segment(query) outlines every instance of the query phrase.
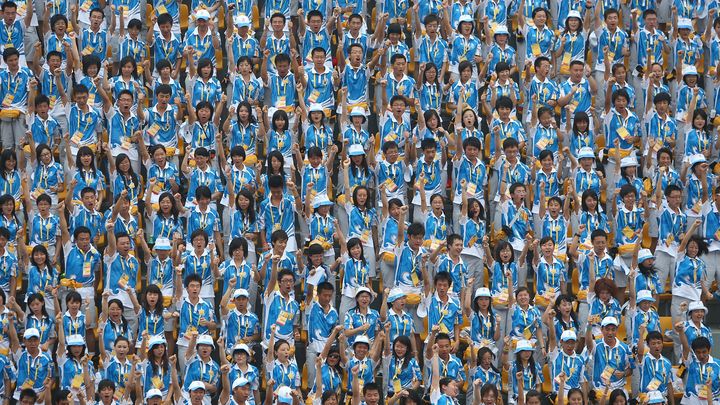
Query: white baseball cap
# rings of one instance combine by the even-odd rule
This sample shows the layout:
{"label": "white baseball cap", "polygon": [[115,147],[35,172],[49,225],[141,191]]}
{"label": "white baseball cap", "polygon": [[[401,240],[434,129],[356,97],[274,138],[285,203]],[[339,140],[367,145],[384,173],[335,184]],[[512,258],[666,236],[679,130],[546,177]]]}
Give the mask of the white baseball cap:
{"label": "white baseball cap", "polygon": [[604,327],[610,325],[618,326],[619,324],[617,318],[610,316],[603,318],[601,322],[601,327]]}
{"label": "white baseball cap", "polygon": [[211,336],[210,335],[202,334],[204,335],[199,335],[196,342],[197,346],[202,344],[207,345],[214,347],[214,342]]}
{"label": "white baseball cap", "polygon": [[195,14],[195,18],[198,20],[202,19],[207,21],[208,20],[210,19],[210,13],[205,9],[199,9]]}
{"label": "white baseball cap", "polygon": [[250,27],[251,23],[251,22],[247,15],[242,14],[234,18],[234,20],[235,24],[239,27]]}
{"label": "white baseball cap", "polygon": [[655,300],[652,295],[652,292],[649,290],[641,290],[637,292],[636,302],[639,303],[644,301],[655,302]]}
{"label": "white baseball cap", "polygon": [[234,390],[236,388],[245,386],[249,384],[249,380],[248,380],[244,377],[239,377],[235,379],[232,384],[232,390]]}
{"label": "white baseball cap", "polygon": [[650,259],[654,259],[654,255],[652,253],[649,249],[641,249],[638,253],[638,262],[641,263],[646,260]]}
{"label": "white baseball cap", "polygon": [[36,328],[29,328],[27,329],[26,329],[23,335],[24,339],[27,340],[34,337],[39,338],[40,337],[40,333],[38,329]]}
{"label": "white baseball cap", "polygon": [[362,145],[358,144],[353,144],[355,145],[351,145],[348,149],[348,155],[351,156],[358,156],[366,154],[363,148]]}
{"label": "white baseball cap", "polygon": [[532,343],[528,340],[526,340],[522,339],[524,340],[519,340],[516,345],[516,347],[514,353],[518,353],[522,351],[533,351],[534,349]]}
{"label": "white baseball cap", "polygon": [[562,334],[560,340],[563,342],[572,340],[573,341],[577,341],[577,336],[574,330],[564,330]]}
{"label": "white baseball cap", "polygon": [[685,65],[683,68],[683,73],[682,71],[683,76],[692,75],[698,75],[698,73],[696,67],[692,65]]}
{"label": "white baseball cap", "polygon": [[162,398],[162,392],[158,389],[154,388],[149,390],[148,391],[145,395],[145,400],[147,400],[158,397]]}
{"label": "white baseball cap", "polygon": [[236,289],[233,294],[233,298],[244,297],[248,298],[249,296],[249,292],[245,289],[239,288],[241,289]]}
{"label": "white baseball cap", "polygon": [[474,300],[480,297],[484,297],[491,298],[492,296],[491,292],[490,291],[487,287],[480,287],[475,290],[474,296]]}
{"label": "white baseball cap", "polygon": [[632,154],[630,155],[625,157],[621,159],[621,168],[632,167],[638,166],[638,163],[636,157]]}
{"label": "white baseball cap", "polygon": [[692,311],[699,310],[703,310],[707,315],[708,310],[707,309],[704,305],[702,301],[692,301],[688,306],[687,314],[688,313],[689,315]]}
{"label": "white baseball cap", "polygon": [[159,238],[155,240],[154,248],[155,250],[159,250],[166,251],[171,250],[171,243],[169,239],[167,238]]}
{"label": "white baseball cap", "polygon": [[690,19],[684,18],[678,18],[677,24],[677,28],[680,29],[687,29],[691,30],[693,29],[692,22]]}
{"label": "white baseball cap", "polygon": [[155,346],[161,344],[167,345],[167,342],[164,336],[160,335],[155,335],[151,337],[150,338],[148,344],[148,349],[151,349]]}
{"label": "white baseball cap", "polygon": [[589,147],[582,147],[578,152],[578,159],[589,158],[594,159],[595,157],[593,149]]}
{"label": "white baseball cap", "polygon": [[278,403],[282,403],[293,404],[292,389],[286,386],[281,386],[276,392],[278,399],[277,398]]}
{"label": "white baseball cap", "polygon": [[66,338],[66,346],[85,346],[85,340],[84,336],[77,334],[73,334],[75,335],[71,335]]}
{"label": "white baseball cap", "polygon": [[189,386],[188,391],[192,392],[193,391],[198,390],[200,389],[205,390],[205,386],[203,382],[198,380],[194,380]]}

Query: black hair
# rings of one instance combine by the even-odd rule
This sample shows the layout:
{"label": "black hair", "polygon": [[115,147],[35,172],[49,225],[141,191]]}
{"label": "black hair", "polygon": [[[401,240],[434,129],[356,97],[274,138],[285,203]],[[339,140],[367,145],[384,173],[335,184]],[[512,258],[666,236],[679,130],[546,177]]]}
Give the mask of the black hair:
{"label": "black hair", "polygon": [[346,248],[349,253],[350,249],[356,246],[360,246],[361,250],[360,255],[360,259],[365,266],[367,264],[367,262],[364,255],[364,248],[360,239],[356,237],[354,237],[349,239],[346,243]]}
{"label": "black hair", "polygon": [[279,241],[287,241],[289,238],[288,234],[282,229],[278,229],[280,230],[273,231],[271,235],[271,243],[274,244]]}
{"label": "black hair", "polygon": [[[120,173],[120,165],[125,159],[130,160],[127,154],[121,152],[115,159],[115,166],[118,177],[120,177],[123,183],[123,189],[129,189],[140,186],[140,181],[132,166],[132,164],[128,165],[128,169],[127,173]],[[128,187],[128,181],[130,181],[133,187]],[[118,190],[119,193],[121,190]]]}
{"label": "black hair", "polygon": [[76,157],[75,166],[79,171],[83,169],[81,158],[85,156],[91,156],[92,158],[90,164],[90,171],[93,175],[97,175],[97,171],[95,163],[95,156],[91,148],[87,146],[81,146],[78,150]]}
{"label": "black hair", "polygon": [[159,15],[157,19],[157,22],[158,26],[166,24],[173,24],[173,20],[171,15],[168,13],[164,13],[160,15]]}
{"label": "black hair", "polygon": [[[409,365],[413,358],[411,341],[409,337],[405,335],[400,335],[395,338],[393,342],[392,353],[392,357],[396,359],[396,363],[401,360],[401,370],[405,370]],[[395,347],[398,343],[403,345],[407,348],[405,354],[401,359],[396,355],[395,351]]]}
{"label": "black hair", "polygon": [[7,162],[11,160],[15,161],[15,170],[17,170],[17,157],[14,149],[3,149],[0,155],[0,175],[2,178],[7,180],[7,175],[6,166]]}
{"label": "black hair", "polygon": [[203,281],[202,277],[197,273],[194,273],[187,275],[184,280],[184,287],[187,288],[191,282],[197,282],[201,284],[202,286]]}
{"label": "black hair", "polygon": [[235,237],[237,238],[233,238],[229,245],[228,251],[231,256],[232,256],[234,251],[240,248],[243,252],[243,257],[247,257],[248,253],[248,244],[245,238],[239,237]]}
{"label": "black hair", "polygon": [[425,228],[423,224],[417,222],[413,222],[415,223],[410,224],[407,229],[407,233],[408,237],[413,236],[424,236],[425,232]]}
{"label": "black hair", "polygon": [[45,317],[49,318],[49,314],[47,311],[46,304],[45,306],[44,296],[40,293],[33,293],[28,296],[26,301],[28,306],[28,310],[29,314],[27,315],[32,315],[32,310],[30,310],[29,306],[32,302],[36,300],[42,303],[41,310],[41,314]]}
{"label": "black hair", "polygon": [[369,189],[366,187],[361,185],[357,185],[353,191],[352,198],[353,205],[354,205],[359,208],[360,208],[357,197],[358,193],[362,190],[365,190],[368,196],[364,205],[362,208],[367,209],[371,208],[371,197]]}
{"label": "black hair", "polygon": [[[256,221],[255,202],[254,194],[249,190],[242,188],[235,196],[235,201],[236,213],[244,219],[247,217],[248,223],[252,224]],[[239,199],[237,198],[241,196],[249,200],[249,204],[246,211],[243,211],[240,207]]]}
{"label": "black hair", "polygon": [[[158,316],[162,316],[164,310],[163,295],[161,289],[155,284],[148,284],[143,293],[142,304],[143,308],[148,314],[153,313]],[[150,308],[149,304],[147,300],[147,296],[149,293],[158,294],[158,300],[154,308]]]}
{"label": "black hair", "polygon": [[214,75],[214,71],[215,67],[213,66],[213,62],[208,58],[202,58],[198,60],[197,65],[197,73],[198,77],[202,77],[202,69],[209,67],[211,69],[209,74],[208,77],[212,77]]}
{"label": "black hair", "polygon": [[[277,109],[273,114],[271,121],[271,129],[277,132],[280,131],[285,131],[289,129],[289,120],[287,112],[281,109]],[[278,120],[284,120],[285,124],[285,128],[279,129],[276,124],[277,119]]]}

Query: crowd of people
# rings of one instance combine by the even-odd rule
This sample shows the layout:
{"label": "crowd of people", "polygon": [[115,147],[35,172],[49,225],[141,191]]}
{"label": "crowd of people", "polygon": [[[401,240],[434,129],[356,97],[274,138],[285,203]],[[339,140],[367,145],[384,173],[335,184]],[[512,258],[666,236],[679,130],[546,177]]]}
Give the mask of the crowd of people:
{"label": "crowd of people", "polygon": [[713,0],[301,0],[196,0],[20,1],[1,3],[0,130],[0,385],[4,403],[89,404],[348,404],[599,405],[654,404],[717,405],[720,401],[720,360],[714,360],[713,329],[704,323],[720,280],[720,142],[717,133],[720,86],[720,4]]}

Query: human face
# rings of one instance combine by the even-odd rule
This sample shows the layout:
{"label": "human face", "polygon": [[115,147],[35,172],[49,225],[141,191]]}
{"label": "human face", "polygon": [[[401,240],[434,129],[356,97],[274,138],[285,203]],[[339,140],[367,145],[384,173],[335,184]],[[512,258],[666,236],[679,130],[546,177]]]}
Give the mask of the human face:
{"label": "human face", "polygon": [[124,77],[128,77],[132,75],[135,71],[136,69],[133,63],[128,62],[121,66],[121,72]]}
{"label": "human face", "polygon": [[6,7],[3,11],[3,19],[6,25],[9,26],[13,24],[15,20],[17,12],[17,9],[14,7]]}
{"label": "human face", "polygon": [[582,78],[584,70],[584,66],[580,64],[575,64],[571,67],[570,71],[572,78],[574,82],[579,82]]}
{"label": "human face", "polygon": [[197,250],[201,250],[205,249],[206,245],[205,239],[202,235],[198,235],[192,239],[192,243],[193,247]]}
{"label": "human face", "polygon": [[697,115],[693,120],[693,127],[697,129],[702,129],[704,128],[706,124],[706,121],[701,115]]}
{"label": "human face", "polygon": [[121,319],[123,313],[123,309],[119,308],[121,307],[115,303],[113,303],[108,306],[109,317],[114,320],[118,320]]}
{"label": "human face", "polygon": [[119,341],[114,345],[114,349],[118,355],[119,354],[122,358],[123,357],[128,354],[129,350],[129,347],[128,342],[124,341]]}
{"label": "human face", "polygon": [[100,26],[103,20],[103,14],[100,12],[92,12],[90,16],[90,22],[91,28],[95,30],[99,29]]}
{"label": "human face", "polygon": [[583,405],[584,400],[582,394],[578,392],[574,391],[569,397],[568,399],[569,405]]}
{"label": "human face", "polygon": [[693,258],[697,256],[699,252],[699,247],[696,241],[690,241],[687,246],[687,256]]}
{"label": "human face", "polygon": [[323,66],[326,59],[326,55],[325,52],[315,51],[317,52],[312,52],[312,60],[315,67],[318,67]]}
{"label": "human face", "polygon": [[437,291],[440,296],[444,296],[448,294],[447,293],[450,287],[450,284],[446,281],[442,280],[444,281],[438,281],[435,286]]}
{"label": "human face", "polygon": [[201,283],[196,281],[192,281],[194,282],[189,283],[187,288],[188,294],[189,296],[196,297],[199,293],[201,287]]}
{"label": "human face", "polygon": [[118,169],[123,173],[128,173],[130,169],[131,166],[129,158],[124,158],[119,162],[118,167]]}
{"label": "human face", "polygon": [[28,349],[35,349],[39,346],[40,340],[39,342],[39,338],[35,337],[31,338],[24,341],[25,345]]}
{"label": "human face", "polygon": [[396,341],[393,346],[393,347],[395,354],[398,358],[403,358],[406,354],[408,349],[407,346],[400,342]]}
{"label": "human face", "polygon": [[[589,126],[589,122],[585,120],[578,120],[577,119],[576,124],[578,131],[583,132],[587,131],[587,130]],[[590,160],[591,162],[593,161],[591,160]]]}
{"label": "human face", "polygon": [[461,239],[457,239],[453,241],[454,242],[450,245],[449,249],[455,256],[459,256],[461,253],[463,249],[463,242]]}
{"label": "human face", "polygon": [[385,156],[388,161],[388,162],[392,163],[396,162],[399,156],[399,152],[398,148],[392,147],[390,148],[389,148],[385,154]]}
{"label": "human face", "polygon": [[319,303],[323,306],[327,306],[331,301],[334,293],[332,290],[323,290],[322,292],[318,294],[317,298]]}
{"label": "human face", "polygon": [[172,24],[170,23],[167,23],[159,25],[159,28],[161,32],[164,36],[166,36],[171,32],[172,28]]}
{"label": "human face", "polygon": [[695,355],[699,362],[703,364],[707,362],[709,359],[709,350],[706,348],[699,348],[701,349],[694,350]]}
{"label": "human face", "polygon": [[436,342],[438,345],[438,354],[442,357],[447,357],[451,349],[451,343],[449,339],[441,339]]}
{"label": "human face", "polygon": [[210,109],[205,107],[204,107],[197,110],[198,120],[203,123],[208,122],[210,119],[212,114]]}
{"label": "human face", "polygon": [[41,313],[43,305],[43,302],[39,300],[35,299],[29,304],[32,313],[37,315]]}
{"label": "human face", "polygon": [[522,291],[518,293],[516,298],[519,304],[524,306],[528,305],[530,300],[530,296],[528,292],[526,291]]}
{"label": "human face", "polygon": [[406,106],[405,102],[401,100],[396,100],[392,103],[391,108],[393,112],[396,116],[402,115],[405,112]]}
{"label": "human face", "polygon": [[568,354],[569,354],[573,353],[576,345],[576,341],[574,340],[567,340],[561,342],[562,347],[564,352]]}
{"label": "human face", "polygon": [[541,74],[540,75],[544,77],[548,75],[551,66],[550,62],[546,61],[542,61],[539,66],[537,70],[537,72]]}
{"label": "human face", "polygon": [[89,248],[90,240],[90,234],[88,233],[82,232],[84,233],[80,233],[76,239],[77,246],[82,250],[85,251]]}
{"label": "human face", "polygon": [[525,187],[518,187],[515,190],[514,194],[513,192],[513,199],[517,199],[516,198],[519,200],[525,199],[526,195],[526,191]]}
{"label": "human face", "polygon": [[8,215],[12,215],[14,208],[15,204],[14,200],[9,200],[2,205],[2,210],[3,214]]}
{"label": "human face", "polygon": [[146,300],[149,305],[154,307],[158,302],[159,298],[159,296],[157,293],[153,292],[148,292],[146,295]]}
{"label": "human face", "polygon": [[544,112],[540,117],[540,123],[544,126],[542,127],[548,128],[553,127],[554,121],[553,114],[550,112]]}
{"label": "human face", "polygon": [[[365,205],[368,197],[368,193],[366,189],[361,189],[357,191],[356,197],[358,205],[363,206]],[[397,159],[397,149],[390,149],[389,152],[388,150],[389,154],[385,154],[389,161],[393,161],[389,158],[393,156],[394,156],[395,160]],[[393,155],[393,150],[394,150],[394,154]]]}
{"label": "human face", "polygon": [[[657,23],[657,16],[654,14],[648,14],[644,19],[647,28],[655,28]],[[680,32],[684,31],[686,30],[679,30]]]}
{"label": "human face", "polygon": [[482,397],[482,404],[485,405],[496,405],[497,402],[497,398],[494,391],[490,390]]}
{"label": "human face", "polygon": [[378,390],[369,390],[365,393],[364,397],[365,401],[368,405],[372,405],[379,404],[380,400],[380,394]]}
{"label": "human face", "polygon": [[72,356],[77,358],[82,355],[84,347],[85,346],[81,346],[75,345],[74,346],[70,346],[70,352],[72,355]]}
{"label": "human face", "polygon": [[613,325],[607,325],[607,326],[601,328],[603,336],[606,340],[611,340],[615,339],[617,332],[617,326]]}
{"label": "human face", "polygon": [[469,128],[474,127],[476,120],[475,114],[473,110],[469,109],[467,109],[463,112],[462,116],[462,120],[464,128]]}
{"label": "human face", "polygon": [[533,20],[536,26],[541,27],[546,23],[547,17],[546,13],[543,11],[539,11],[541,12],[537,12]]}
{"label": "human face", "polygon": [[45,149],[41,152],[40,156],[40,160],[41,160],[43,164],[47,165],[51,163],[52,159],[52,153],[49,149]]}
{"label": "human face", "polygon": [[605,21],[607,26],[611,29],[615,29],[617,26],[619,17],[617,13],[611,13],[606,17]]}
{"label": "human face", "polygon": [[676,190],[671,192],[667,199],[669,206],[674,209],[679,207],[682,199],[682,192],[678,190]]}
{"label": "human face", "polygon": [[630,209],[635,206],[634,205],[636,200],[635,193],[633,192],[629,192],[631,193],[627,193],[623,198],[622,196],[622,200],[626,208]]}
{"label": "human face", "polygon": [[197,389],[195,390],[190,392],[190,398],[192,403],[195,404],[199,404],[203,402],[205,394],[205,390],[203,389]]}
{"label": "human face", "polygon": [[164,344],[159,344],[152,347],[152,355],[156,358],[161,358],[163,357],[165,353],[165,349],[166,349]]}
{"label": "human face", "polygon": [[206,358],[210,356],[212,352],[213,348],[213,346],[204,344],[199,344],[201,345],[197,345],[198,353],[199,351],[200,356]]}
{"label": "human face", "polygon": [[271,25],[272,29],[276,32],[280,32],[284,29],[285,23],[284,19],[278,16],[271,19]]}
{"label": "human face", "polygon": [[290,275],[285,275],[280,281],[280,286],[281,292],[288,293],[293,289],[294,284],[294,280],[292,276]]}
{"label": "human face", "polygon": [[356,298],[357,304],[362,308],[367,308],[370,304],[371,300],[371,296],[368,292],[364,292],[359,294]]}
{"label": "human face", "polygon": [[411,249],[415,250],[419,249],[422,244],[424,241],[424,236],[422,235],[410,235],[408,239],[409,245]]}
{"label": "human face", "polygon": [[119,97],[118,104],[122,113],[129,113],[131,107],[133,103],[133,99],[130,95],[126,94],[124,94]]}

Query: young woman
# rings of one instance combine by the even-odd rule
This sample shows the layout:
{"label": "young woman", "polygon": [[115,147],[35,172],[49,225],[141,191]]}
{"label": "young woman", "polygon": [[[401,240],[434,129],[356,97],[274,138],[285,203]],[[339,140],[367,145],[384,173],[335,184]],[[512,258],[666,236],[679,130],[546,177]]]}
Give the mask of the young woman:
{"label": "young woman", "polygon": [[[235,119],[226,119],[223,125],[223,130],[228,136],[230,150],[240,145],[243,148],[247,156],[246,161],[247,165],[252,165],[257,161],[256,140],[265,138],[266,129],[264,126],[264,120],[257,120],[253,114],[252,108],[247,101],[242,101],[237,105]],[[256,106],[256,115],[262,117],[262,110]]]}
{"label": "young woman", "polygon": [[[167,343],[164,337],[160,336],[153,336],[144,341],[138,354],[141,361],[140,368],[143,372],[142,383],[145,395],[151,389],[160,390],[166,398],[171,387],[171,377],[177,375],[175,364],[175,354],[169,359],[166,352]],[[147,351],[143,350],[147,346]]]}
{"label": "young woman", "polygon": [[32,249],[30,256],[30,266],[28,270],[28,283],[27,290],[28,294],[39,294],[43,299],[45,304],[43,308],[54,318],[55,313],[61,309],[55,308],[53,299],[50,293],[59,281],[59,272],[51,264],[49,260],[50,256],[44,245],[35,245]]}
{"label": "young woman", "polygon": [[438,114],[441,108],[442,100],[441,96],[449,90],[449,87],[441,87],[438,68],[433,62],[424,63],[424,68],[420,74],[421,80],[416,81],[416,88],[419,92],[420,105],[423,111],[427,112],[432,110]]}
{"label": "young woman", "polygon": [[[77,183],[73,190],[73,201],[80,201],[80,196],[83,189],[87,187],[95,189],[98,194],[98,199],[97,206],[101,206],[104,198],[105,180],[103,173],[96,168],[95,159],[95,155],[91,149],[86,146],[81,146],[78,151],[74,164],[70,158],[68,161],[70,170],[75,169],[73,176]],[[67,142],[67,155],[71,156],[70,146]]]}
{"label": "young woman", "polygon": [[287,193],[287,188],[286,184],[289,179],[285,167],[285,158],[281,152],[276,150],[268,152],[266,160],[266,169],[264,173],[262,171],[262,163],[258,161],[255,168],[256,181],[263,193],[264,198],[268,198],[270,194],[270,191],[268,183],[269,178],[274,175],[280,175],[283,179],[283,193]]}
{"label": "young woman", "polygon": [[478,348],[488,348],[494,356],[498,354],[498,348],[496,344],[501,338],[501,331],[505,327],[501,327],[502,317],[494,312],[492,306],[492,296],[489,289],[484,287],[479,287],[475,292],[471,302],[472,288],[466,288],[463,302],[464,308],[463,316],[471,318],[471,337],[472,345],[470,350],[472,354]]}
{"label": "young woman", "polygon": [[[284,159],[283,170],[288,171],[293,167],[292,148],[294,139],[290,130],[288,114],[283,110],[280,109],[274,112],[270,123],[268,123],[266,114],[263,114],[264,123],[264,127],[269,129],[266,134],[265,140],[268,153],[278,151]],[[296,125],[300,122],[297,120]]]}
{"label": "young woman", "polygon": [[290,347],[287,341],[280,339],[276,341],[275,335],[276,325],[272,325],[270,337],[268,343],[268,349],[266,359],[266,373],[275,381],[277,386],[286,386],[294,390],[300,387],[301,376],[297,364],[291,361],[290,356]]}
{"label": "young woman", "polygon": [[590,122],[588,114],[582,111],[574,112],[573,119],[566,120],[566,125],[564,132],[561,127],[560,132],[564,139],[569,139],[569,149],[571,156],[577,159],[581,148],[587,147],[594,151],[595,145],[595,138],[593,128],[590,127]]}
{"label": "young woman", "polygon": [[347,311],[339,311],[344,314],[344,332],[347,338],[349,344],[354,345],[355,341],[361,338],[365,338],[372,345],[376,337],[376,333],[379,328],[379,312],[369,307],[373,297],[372,290],[366,287],[358,287],[355,297],[356,304],[355,307]]}
{"label": "young woman", "polygon": [[222,91],[222,87],[215,74],[215,69],[211,60],[206,58],[201,58],[197,63],[197,68],[193,59],[193,55],[188,54],[188,60],[189,74],[192,82],[191,89],[192,98],[186,97],[188,103],[192,103],[192,107],[197,108],[200,102],[206,102],[216,106],[221,99]]}
{"label": "young woman", "polygon": [[[109,289],[103,292],[102,307],[102,311],[98,320],[99,330],[99,343],[101,355],[110,356],[114,349],[114,343],[118,337],[122,336],[130,341],[134,341],[133,331],[124,315],[124,304],[118,299],[107,300],[111,293]],[[136,301],[134,297],[134,292],[128,294]]]}
{"label": "young woman", "polygon": [[522,386],[532,390],[533,389],[540,391],[542,387],[543,378],[542,367],[540,363],[535,361],[534,355],[535,349],[530,341],[526,340],[518,340],[514,352],[514,359],[507,362],[505,366],[506,370],[509,370],[511,381],[511,388],[508,394],[509,398],[508,401],[513,404],[517,403],[521,403],[518,397],[520,393],[518,388],[520,379],[522,382]]}
{"label": "young woman", "polygon": [[672,291],[671,314],[675,323],[683,321],[683,304],[687,305],[692,301],[699,301],[702,299],[712,299],[712,296],[708,290],[709,283],[705,283],[706,271],[706,266],[702,258],[703,255],[708,253],[708,249],[707,244],[704,239],[694,234],[701,225],[701,220],[695,220],[686,233],[678,249],[678,254],[676,257],[675,275],[672,281]]}
{"label": "young woman", "polygon": [[[121,91],[128,90],[135,94],[140,91],[144,91],[138,73],[138,67],[135,59],[131,56],[125,56],[120,62],[120,68],[119,75],[109,79],[109,74],[112,70],[109,62],[106,61],[105,90],[111,93],[113,100],[118,100]],[[137,98],[133,96],[133,105],[131,108],[131,113],[136,114],[138,106],[137,103]]]}
{"label": "young woman", "polygon": [[368,187],[359,185],[353,188],[350,186],[350,159],[346,159],[343,163],[345,191],[345,210],[347,214],[348,221],[348,227],[347,238],[359,238],[362,244],[364,252],[367,252],[365,258],[369,266],[370,276],[375,276],[375,244],[377,224],[378,220],[376,210],[372,201],[370,191]]}
{"label": "young woman", "polygon": [[411,339],[406,336],[398,336],[391,344],[389,338],[390,324],[386,324],[384,357],[384,362],[389,372],[385,388],[388,398],[400,393],[403,390],[414,390],[420,387],[422,376],[420,367],[412,351]]}
{"label": "young woman", "polygon": [[2,195],[10,193],[17,202],[16,209],[20,209],[21,185],[22,187],[21,174],[17,167],[18,163],[16,155],[14,151],[10,149],[4,149],[0,154],[0,191]]}
{"label": "young woman", "polygon": [[[146,217],[152,222],[152,232],[151,241],[156,241],[163,238],[171,240],[176,233],[182,234],[184,227],[181,221],[181,214],[186,211],[180,200],[180,196],[171,194],[171,192],[164,192],[159,196],[157,204],[148,201],[148,197],[151,196],[151,192],[146,195],[145,204]],[[157,181],[151,179],[149,184],[151,188],[155,187]]]}
{"label": "young woman", "polygon": [[[257,368],[252,363],[252,352],[246,343],[239,343],[231,348],[231,356],[232,363],[228,363],[228,357],[225,355],[219,355],[221,367],[230,364],[230,370],[228,374],[229,381],[234,381],[238,378],[243,378],[247,379],[250,385],[252,394],[247,401],[247,405],[261,405],[259,388],[261,376]],[[218,346],[220,353],[225,353],[226,349],[223,338],[217,340]]]}
{"label": "young woman", "polygon": [[42,144],[35,146],[30,137],[29,140],[31,144],[31,150],[35,150],[35,154],[30,153],[31,166],[33,166],[30,191],[32,197],[36,199],[40,194],[46,194],[50,196],[52,201],[52,206],[57,212],[58,194],[65,190],[64,179],[64,170],[60,164],[55,162],[52,151],[48,145]]}
{"label": "young woman", "polygon": [[[139,348],[144,340],[149,337],[156,336],[163,336],[165,333],[165,322],[172,317],[172,313],[165,310],[164,305],[164,298],[161,289],[155,284],[149,284],[143,293],[141,307],[138,316],[138,330],[137,332],[138,338],[134,347]],[[132,299],[133,294],[130,294]]]}
{"label": "young woman", "polygon": [[[476,286],[484,285],[484,275],[483,262],[484,250],[482,247],[482,243],[486,234],[485,210],[479,200],[472,198],[468,198],[468,193],[463,192],[462,197],[461,210],[459,223],[460,227],[460,235],[462,236],[464,248],[461,256],[463,261],[467,266],[468,274],[473,276],[476,282]],[[464,189],[467,181],[463,179],[460,186]]]}
{"label": "young woman", "polygon": [[[92,362],[86,354],[86,347],[84,335],[76,334],[66,336],[63,328],[58,328],[58,341],[56,353],[60,370],[60,386],[62,389],[74,391],[76,392],[80,390],[85,391],[88,398],[94,398],[94,380],[95,370]],[[62,316],[59,312],[56,318],[56,322],[61,323]]]}
{"label": "young woman", "polygon": [[46,299],[41,293],[32,293],[27,298],[28,311],[25,322],[25,329],[36,328],[40,333],[40,349],[44,352],[48,352],[57,340],[57,332],[55,326],[55,317],[49,314],[46,307]]}
{"label": "young woman", "polygon": [[135,172],[132,166],[130,158],[126,154],[122,153],[113,158],[108,144],[106,146],[106,154],[109,166],[110,182],[112,186],[111,190],[116,199],[123,191],[126,191],[133,215],[137,212],[138,206],[138,200],[141,194],[141,179]]}

